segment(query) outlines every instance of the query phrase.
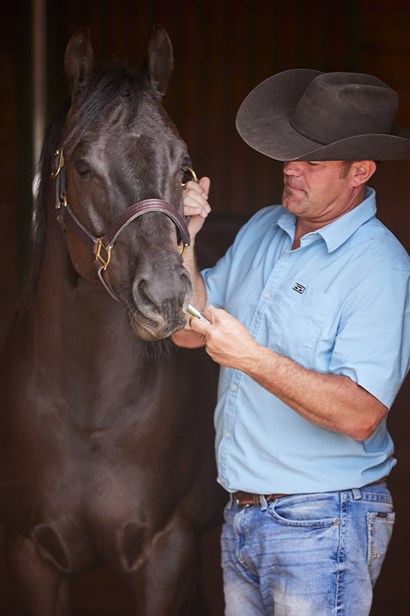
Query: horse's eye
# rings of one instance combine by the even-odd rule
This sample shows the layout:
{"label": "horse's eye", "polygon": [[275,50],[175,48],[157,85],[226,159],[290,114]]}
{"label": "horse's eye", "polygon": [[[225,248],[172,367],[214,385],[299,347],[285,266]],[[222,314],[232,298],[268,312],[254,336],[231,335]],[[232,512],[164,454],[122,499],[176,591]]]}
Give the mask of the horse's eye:
{"label": "horse's eye", "polygon": [[85,161],[81,159],[77,159],[76,161],[75,159],[74,165],[80,177],[84,178],[88,176],[90,172],[90,170],[89,166]]}
{"label": "horse's eye", "polygon": [[193,180],[191,181],[197,182],[199,181],[195,172],[192,168],[188,166],[184,166],[182,169],[182,176],[181,185],[184,187],[188,181]]}

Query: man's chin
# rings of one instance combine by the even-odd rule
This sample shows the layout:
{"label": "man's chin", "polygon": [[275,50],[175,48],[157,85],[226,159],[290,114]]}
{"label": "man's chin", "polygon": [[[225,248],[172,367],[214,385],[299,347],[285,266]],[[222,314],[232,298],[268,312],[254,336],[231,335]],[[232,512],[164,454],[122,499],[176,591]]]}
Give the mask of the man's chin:
{"label": "man's chin", "polygon": [[290,212],[295,214],[299,212],[303,206],[302,201],[292,198],[288,197],[284,197],[282,200],[282,204],[284,208]]}

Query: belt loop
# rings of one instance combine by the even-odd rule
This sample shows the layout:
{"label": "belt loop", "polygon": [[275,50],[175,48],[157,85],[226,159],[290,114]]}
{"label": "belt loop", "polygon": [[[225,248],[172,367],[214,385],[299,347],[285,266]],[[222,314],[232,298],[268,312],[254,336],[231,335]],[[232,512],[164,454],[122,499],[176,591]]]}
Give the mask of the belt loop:
{"label": "belt loop", "polygon": [[353,499],[356,500],[360,500],[362,498],[361,491],[359,488],[354,488],[352,489]]}
{"label": "belt loop", "polygon": [[260,495],[259,498],[261,509],[261,511],[266,511],[268,507],[267,501],[264,495]]}

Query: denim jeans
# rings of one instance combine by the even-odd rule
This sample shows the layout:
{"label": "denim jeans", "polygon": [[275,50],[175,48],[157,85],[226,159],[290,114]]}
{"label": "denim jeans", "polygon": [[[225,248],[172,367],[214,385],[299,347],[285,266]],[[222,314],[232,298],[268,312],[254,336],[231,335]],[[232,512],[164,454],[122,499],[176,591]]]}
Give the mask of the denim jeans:
{"label": "denim jeans", "polygon": [[373,587],[379,574],[391,537],[394,521],[391,496],[385,482],[363,488],[336,492],[287,496],[268,503],[262,497],[261,505],[239,507],[232,502],[225,507],[225,522],[222,533],[222,560],[226,609],[225,616],[256,616],[261,615],[284,616],[367,616],[370,612]]}

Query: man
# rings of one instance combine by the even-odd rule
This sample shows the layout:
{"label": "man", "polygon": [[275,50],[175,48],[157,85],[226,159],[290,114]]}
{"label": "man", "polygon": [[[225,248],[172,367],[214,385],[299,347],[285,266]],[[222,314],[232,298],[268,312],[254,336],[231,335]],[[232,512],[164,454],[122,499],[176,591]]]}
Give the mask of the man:
{"label": "man", "polygon": [[[222,560],[227,615],[324,616],[366,616],[370,610],[372,594],[391,536],[394,514],[386,479],[394,465],[392,442],[386,428],[386,417],[409,368],[410,318],[409,292],[410,260],[405,250],[376,217],[375,191],[367,186],[379,160],[410,159],[410,133],[393,124],[398,95],[376,77],[363,74],[289,70],[263,81],[246,98],[238,111],[237,128],[243,139],[256,150],[284,164],[283,205],[261,209],[240,231],[232,247],[213,268],[197,273],[192,250],[185,259],[194,281],[193,304],[202,309],[209,322],[191,318],[190,327],[176,334],[173,341],[182,346],[205,345],[210,357],[222,366],[215,419],[218,480],[230,494],[222,536]],[[199,184],[189,183],[184,200],[193,239],[208,215],[209,178],[202,178]]]}

